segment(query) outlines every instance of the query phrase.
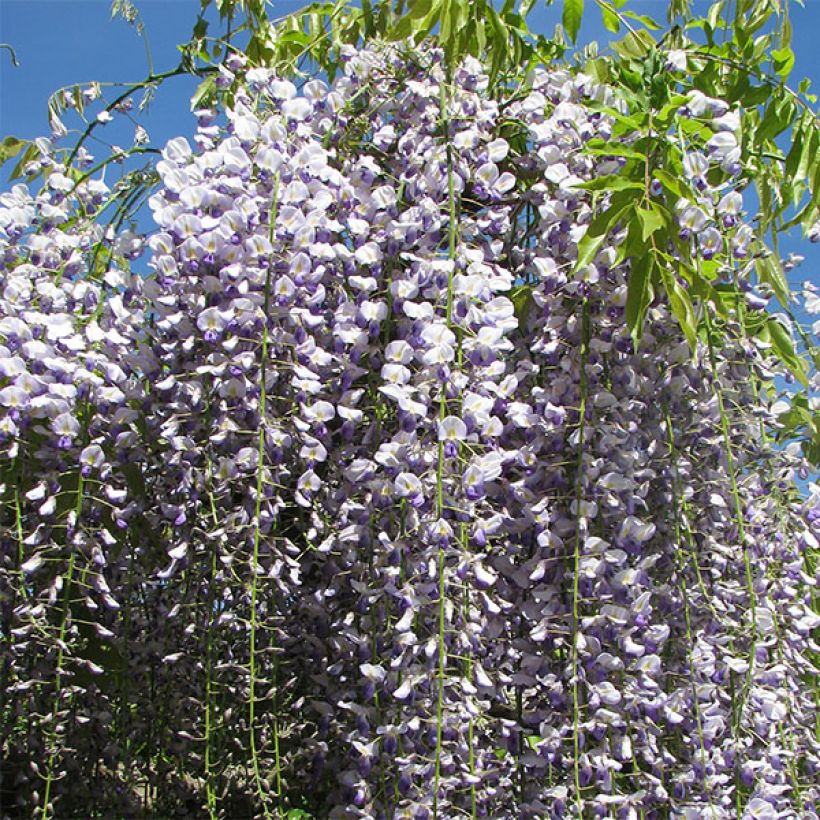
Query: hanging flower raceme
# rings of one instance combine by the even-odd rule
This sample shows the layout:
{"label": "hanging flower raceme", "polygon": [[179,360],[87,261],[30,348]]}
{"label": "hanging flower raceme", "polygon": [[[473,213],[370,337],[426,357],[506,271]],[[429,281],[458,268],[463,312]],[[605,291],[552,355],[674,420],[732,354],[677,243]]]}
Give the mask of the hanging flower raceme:
{"label": "hanging flower raceme", "polygon": [[[819,514],[792,489],[798,460],[766,443],[770,419],[753,389],[772,365],[729,319],[693,355],[665,298],[652,300],[637,348],[624,316],[632,263],[621,251],[627,234],[616,226],[587,265],[575,264],[590,222],[605,206],[581,186],[620,167],[584,145],[610,135],[613,123],[591,100],[617,105],[609,90],[578,72],[533,70],[520,94],[499,101],[479,63],[469,59],[449,76],[439,51],[376,47],[344,52],[344,70],[331,86],[314,79],[300,88],[264,69],[248,70],[222,130],[205,111],[193,142],[174,138],[161,154],[147,277],[109,269],[100,282],[89,260],[99,236],[60,229],[46,215],[73,196],[56,172],[37,198],[20,186],[3,197],[3,308],[0,324],[0,429],[6,478],[3,547],[5,681],[12,698],[3,718],[16,756],[46,760],[19,792],[27,806],[48,797],[69,808],[90,799],[68,775],[75,747],[107,773],[92,799],[102,812],[137,804],[143,782],[156,811],[188,811],[191,788],[211,816],[262,816],[304,807],[318,817],[649,817],[810,816],[817,796],[816,704],[803,682],[813,674],[812,556]],[[735,182],[739,129],[724,105],[692,94],[686,114],[708,120],[713,134],[683,162],[694,195],[666,203],[694,257],[748,280],[744,257],[752,239]]]}

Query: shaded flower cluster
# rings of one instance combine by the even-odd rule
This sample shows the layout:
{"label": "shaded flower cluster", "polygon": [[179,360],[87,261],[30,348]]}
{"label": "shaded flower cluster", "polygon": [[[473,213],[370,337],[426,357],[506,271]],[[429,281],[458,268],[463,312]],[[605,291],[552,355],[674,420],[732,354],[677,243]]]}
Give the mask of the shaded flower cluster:
{"label": "shaded flower cluster", "polygon": [[[55,167],[36,198],[21,186],[2,196],[1,432],[5,503],[2,536],[3,741],[15,774],[1,789],[21,814],[53,801],[54,812],[151,810],[227,817],[277,815],[297,806],[326,818],[531,817],[815,817],[820,766],[812,676],[818,616],[812,611],[820,494],[802,498],[793,489],[799,459],[766,443],[772,415],[753,387],[777,365],[746,338],[737,317],[716,318],[694,356],[663,297],[653,300],[637,350],[624,317],[631,262],[619,260],[626,231],[616,229],[589,264],[575,271],[579,244],[600,204],[578,184],[616,172],[620,161],[584,152],[588,140],[609,137],[612,122],[592,101],[616,105],[609,90],[583,74],[536,69],[510,99],[493,99],[482,66],[468,59],[449,80],[439,52],[383,48],[345,53],[343,74],[330,86],[316,79],[300,88],[266,70],[228,66],[245,79],[223,130],[212,111],[200,111],[195,146],[176,138],[162,151],[147,278],[113,267],[96,275],[97,229],[67,215],[97,193],[91,180],[76,186]],[[705,262],[720,257],[728,275],[747,282],[750,234],[736,190],[737,124],[723,105],[694,95],[686,108],[714,132],[685,168],[701,199],[670,204]],[[85,785],[79,772],[95,770],[98,782]]]}

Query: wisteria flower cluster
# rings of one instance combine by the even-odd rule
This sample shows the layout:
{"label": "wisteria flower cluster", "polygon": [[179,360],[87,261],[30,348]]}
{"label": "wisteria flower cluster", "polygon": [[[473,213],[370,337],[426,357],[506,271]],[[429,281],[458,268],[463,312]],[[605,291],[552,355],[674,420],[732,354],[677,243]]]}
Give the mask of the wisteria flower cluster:
{"label": "wisteria flower cluster", "polygon": [[[815,677],[817,614],[813,611],[820,491],[795,493],[799,457],[768,442],[774,415],[754,387],[777,367],[734,318],[706,317],[708,336],[693,354],[664,297],[654,298],[637,348],[624,318],[631,263],[618,252],[626,233],[617,226],[589,265],[577,267],[578,245],[603,203],[578,185],[618,170],[620,159],[584,152],[586,142],[609,137],[613,121],[592,102],[618,106],[609,90],[582,73],[537,69],[505,100],[492,97],[481,65],[469,59],[450,76],[438,51],[377,47],[346,53],[336,82],[295,84],[234,58],[223,73],[241,87],[223,128],[215,111],[201,110],[195,140],[172,139],[157,167],[162,183],[149,202],[157,229],[147,240],[151,274],[138,276],[139,239],[106,234],[85,218],[106,194],[101,182],[67,177],[43,145],[47,184],[36,196],[20,185],[1,197],[0,424],[2,478],[2,809],[8,815],[283,817],[294,808],[322,818],[816,818],[820,753]],[[748,285],[745,311],[761,310],[747,260],[752,234],[738,189],[738,123],[724,103],[692,94],[686,112],[714,134],[685,164],[699,201],[668,202],[695,254]],[[98,274],[99,246],[112,261]]]}

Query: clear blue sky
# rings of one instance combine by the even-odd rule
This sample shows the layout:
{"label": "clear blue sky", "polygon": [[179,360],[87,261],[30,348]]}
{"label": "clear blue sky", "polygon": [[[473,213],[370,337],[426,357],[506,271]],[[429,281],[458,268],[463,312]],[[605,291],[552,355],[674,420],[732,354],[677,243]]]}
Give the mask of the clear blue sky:
{"label": "clear blue sky", "polygon": [[[144,43],[122,19],[111,20],[111,0],[0,0],[0,41],[13,45],[21,65],[14,69],[7,51],[0,51],[0,138],[11,134],[29,139],[49,132],[46,103],[50,94],[62,85],[92,81],[131,82],[141,80],[148,73]],[[135,0],[145,23],[155,71],[169,70],[179,62],[178,44],[188,40],[200,6],[199,0]],[[162,87],[148,110],[140,116],[155,146],[174,136],[193,132],[194,123],[187,104],[197,83],[188,77],[172,79]],[[809,76],[816,93],[820,94],[820,0],[807,0],[805,9],[791,2],[796,60],[793,82]],[[782,252],[794,251],[805,256],[807,261],[790,277],[794,285],[808,278],[820,285],[820,246],[803,241],[798,235],[782,244]],[[585,42],[595,39],[603,46],[611,36],[600,24],[600,13],[592,2],[588,2],[580,39]],[[529,20],[532,30],[550,33],[560,18],[561,0],[549,9],[539,0]],[[656,0],[628,0],[626,7],[663,21],[667,3]],[[276,0],[272,9],[278,17],[304,5],[298,0]],[[696,7],[705,13],[709,3],[695,0]]]}

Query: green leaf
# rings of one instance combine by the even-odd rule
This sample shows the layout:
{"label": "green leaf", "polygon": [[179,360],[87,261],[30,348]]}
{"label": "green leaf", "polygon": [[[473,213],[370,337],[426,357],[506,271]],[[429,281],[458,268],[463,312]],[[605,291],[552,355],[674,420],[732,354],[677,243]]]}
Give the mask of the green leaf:
{"label": "green leaf", "polygon": [[624,131],[631,131],[640,130],[645,122],[645,117],[638,113],[632,115],[628,115],[609,105],[591,99],[587,103],[587,107],[593,111],[598,111],[606,114],[624,126]]}
{"label": "green leaf", "polygon": [[[29,143],[20,156],[10,175],[10,180],[13,180],[21,178],[25,176],[24,171],[25,167],[37,156],[38,152],[36,146]],[[40,175],[38,173],[35,177]]]}
{"label": "green leaf", "polygon": [[376,25],[372,7],[370,0],[362,0],[361,8],[365,26],[365,36],[368,40],[375,36],[376,32]]}
{"label": "green leaf", "polygon": [[685,105],[688,99],[688,95],[682,94],[673,94],[669,99],[669,101],[664,105],[656,116],[665,119],[669,118],[671,115],[676,114],[682,105]]}
{"label": "green leaf", "polygon": [[805,361],[796,353],[793,341],[789,333],[776,316],[769,316],[767,326],[773,350],[781,361],[787,366],[804,387],[808,386]]}
{"label": "green leaf", "polygon": [[789,306],[790,294],[788,282],[780,262],[761,242],[755,250],[757,256],[756,269],[760,281],[770,287],[781,304],[785,307]]}
{"label": "green leaf", "polygon": [[763,116],[763,120],[756,135],[760,142],[771,139],[784,131],[793,123],[797,110],[796,105],[790,97],[774,98],[767,108]]}
{"label": "green leaf", "polygon": [[673,314],[684,333],[692,351],[695,352],[697,348],[697,325],[691,298],[686,290],[668,269],[662,267],[661,276]]}
{"label": "green leaf", "polygon": [[453,55],[449,47],[451,31],[453,28],[453,16],[452,11],[455,0],[443,0],[441,7],[441,12],[439,34],[440,40],[444,45],[449,58]]}
{"label": "green leaf", "polygon": [[490,29],[488,41],[489,42],[491,58],[490,73],[491,77],[496,77],[509,51],[509,39],[504,23],[492,5],[487,5],[486,10],[490,25]]}
{"label": "green leaf", "polygon": [[583,13],[584,0],[564,0],[562,19],[563,26],[571,42],[575,44],[580,27]]}
{"label": "green leaf", "polygon": [[415,20],[422,19],[428,15],[432,8],[433,4],[433,0],[414,0],[409,8],[406,16]]}
{"label": "green leaf", "polygon": [[812,163],[816,161],[820,150],[820,133],[815,125],[809,124],[809,137],[805,141],[797,165],[793,170],[791,177],[796,181],[802,181],[809,178],[809,170]]}
{"label": "green leaf", "polygon": [[646,255],[633,261],[629,275],[625,312],[625,316],[636,350],[640,341],[645,316],[654,294],[651,285],[651,278],[654,261],[650,255]]}
{"label": "green leaf", "polygon": [[774,50],[771,53],[776,73],[781,77],[786,78],[790,73],[794,65],[795,59],[793,51],[790,47],[786,46],[782,48]]}
{"label": "green leaf", "polygon": [[631,59],[640,60],[644,60],[651,50],[655,48],[656,44],[651,34],[643,28],[635,32],[631,32],[622,39],[611,44],[611,46],[618,55],[627,60]]}
{"label": "green leaf", "polygon": [[654,31],[660,30],[661,26],[653,19],[645,15],[638,14],[631,11],[623,11],[623,16],[637,21],[643,24],[647,28]]}
{"label": "green leaf", "polygon": [[18,154],[22,150],[24,146],[28,144],[27,141],[11,136],[7,136],[0,144],[0,165]]}
{"label": "green leaf", "polygon": [[208,105],[214,97],[216,93],[216,85],[214,76],[209,76],[199,85],[191,99],[190,106],[190,110],[193,111]]}
{"label": "green leaf", "polygon": [[643,182],[632,180],[621,174],[608,175],[584,182],[575,184],[573,187],[590,191],[602,191],[643,190],[644,187]]}
{"label": "green leaf", "polygon": [[785,161],[784,176],[788,179],[794,178],[801,156],[808,141],[806,136],[810,137],[810,131],[807,135],[805,115],[796,123],[792,133],[792,143]]}
{"label": "green leaf", "polygon": [[206,37],[208,28],[208,23],[202,16],[198,17],[192,33],[192,40],[198,41],[203,39]]}
{"label": "green leaf", "polygon": [[[452,56],[454,60],[459,61],[463,55],[462,36],[465,32],[470,15],[470,5],[469,0],[452,0],[453,27],[454,35],[453,41],[456,51]],[[478,11],[480,8],[479,3],[475,3],[474,6]]]}
{"label": "green leaf", "polygon": [[608,8],[605,6],[601,6],[602,15],[604,27],[609,31],[617,34],[620,30],[620,21],[618,16]]}
{"label": "green leaf", "polygon": [[[633,208],[635,203],[634,196],[630,197],[629,191],[612,197],[612,203],[608,209],[594,218],[587,228],[586,232],[578,244],[578,257],[574,266],[575,271],[589,264],[593,260],[598,250],[607,238],[609,232],[625,213]],[[624,197],[629,197],[625,202]]]}
{"label": "green leaf", "polygon": [[685,183],[668,172],[659,168],[653,169],[653,175],[662,185],[665,188],[677,198],[695,199],[693,192],[686,187],[684,187]]}
{"label": "green leaf", "polygon": [[781,441],[795,436],[811,428],[815,421],[809,408],[805,394],[801,393],[792,396],[790,409],[778,415],[777,420],[779,428],[776,437]]}
{"label": "green leaf", "polygon": [[663,228],[666,221],[664,215],[657,206],[653,204],[651,208],[646,208],[638,207],[636,212],[641,223],[643,241],[646,242],[654,233]]}
{"label": "green leaf", "polygon": [[527,319],[533,302],[533,284],[522,284],[513,288],[510,294],[511,301],[513,302],[515,315],[518,320],[519,328],[523,328],[526,324]]}
{"label": "green leaf", "polygon": [[629,147],[618,144],[606,142],[602,140],[590,140],[583,148],[584,154],[599,156],[616,156],[634,159],[644,162],[646,158],[644,154]]}
{"label": "green leaf", "polygon": [[679,270],[684,279],[689,283],[689,292],[695,297],[705,302],[714,306],[717,314],[724,317],[728,315],[728,309],[726,304],[722,298],[720,292],[704,277],[699,274],[695,269],[688,267],[681,261]]}
{"label": "green leaf", "polygon": [[399,19],[387,34],[388,41],[398,41],[407,39],[417,30],[416,21],[412,19],[408,14]]}
{"label": "green leaf", "polygon": [[723,0],[719,0],[718,2],[713,3],[709,10],[707,20],[708,24],[712,30],[718,28],[723,10],[724,4]]}

